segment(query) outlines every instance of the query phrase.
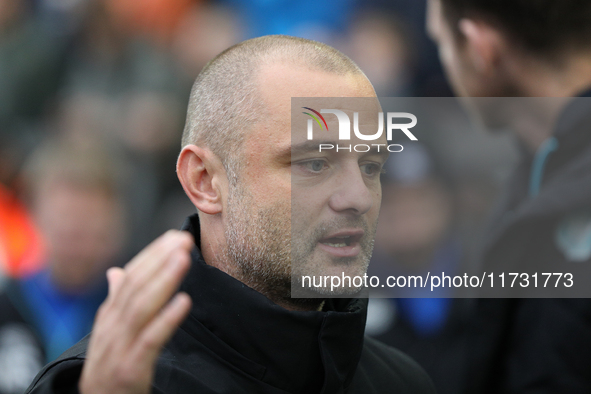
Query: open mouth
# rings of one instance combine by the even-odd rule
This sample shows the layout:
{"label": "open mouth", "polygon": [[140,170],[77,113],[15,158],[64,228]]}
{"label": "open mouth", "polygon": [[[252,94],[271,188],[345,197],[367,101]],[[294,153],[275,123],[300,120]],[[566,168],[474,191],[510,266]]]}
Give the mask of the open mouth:
{"label": "open mouth", "polygon": [[350,246],[355,243],[359,242],[363,234],[357,235],[350,235],[336,236],[328,238],[321,239],[320,242],[325,245],[333,247],[343,247]]}
{"label": "open mouth", "polygon": [[344,230],[337,233],[330,234],[330,235],[319,240],[319,244],[322,250],[336,257],[353,257],[358,255],[361,251],[360,241],[364,234],[364,230]]}

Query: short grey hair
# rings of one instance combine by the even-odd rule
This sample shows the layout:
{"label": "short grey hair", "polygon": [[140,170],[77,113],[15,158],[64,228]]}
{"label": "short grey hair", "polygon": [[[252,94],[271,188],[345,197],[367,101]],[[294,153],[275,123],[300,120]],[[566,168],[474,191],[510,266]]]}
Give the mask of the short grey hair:
{"label": "short grey hair", "polygon": [[265,115],[264,103],[256,87],[257,73],[263,65],[285,62],[291,64],[299,64],[311,70],[317,70],[341,75],[354,74],[364,75],[358,66],[349,58],[339,51],[323,43],[296,37],[281,35],[272,35],[251,39],[232,46],[221,53],[208,63],[199,74],[192,88],[182,140],[183,147],[189,144],[204,145],[219,157],[227,170],[233,167],[246,131]]}

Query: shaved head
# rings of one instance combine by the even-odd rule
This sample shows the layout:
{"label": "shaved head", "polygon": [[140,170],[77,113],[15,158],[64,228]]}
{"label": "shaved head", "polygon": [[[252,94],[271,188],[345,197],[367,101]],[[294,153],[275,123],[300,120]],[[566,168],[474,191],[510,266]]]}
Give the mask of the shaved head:
{"label": "shaved head", "polygon": [[[291,97],[376,97],[372,84],[354,62],[337,50],[321,43],[289,36],[267,36],[249,40],[227,49],[207,64],[196,80],[191,95],[183,141],[183,147],[177,167],[181,183],[200,214],[201,240],[205,260],[283,306],[309,310],[311,306],[295,305],[291,299],[292,193],[292,168],[301,175],[306,166],[300,162],[293,163],[289,152],[292,144],[291,125]],[[339,173],[344,179],[360,181],[352,195],[341,189],[343,182],[318,183],[316,189],[320,194],[313,214],[307,196],[299,200],[306,206],[294,205],[306,229],[297,231],[297,241],[308,232],[308,223],[327,229],[327,224],[340,228],[345,225],[342,217],[356,217],[355,227],[366,228],[366,240],[372,239],[381,192],[375,188],[380,178],[362,173],[359,154],[351,155]],[[312,265],[325,261],[335,269],[332,257],[315,247]],[[351,270],[363,270],[363,264],[348,264]]]}
{"label": "shaved head", "polygon": [[357,65],[349,58],[337,50],[325,44],[310,40],[289,36],[275,35],[256,38],[242,42],[224,51],[207,64],[196,79],[192,89],[182,141],[183,147],[189,144],[193,144],[207,147],[222,160],[224,166],[231,174],[236,172],[236,164],[239,151],[235,148],[241,145],[245,135],[267,112],[256,82],[265,79],[257,78],[262,66],[280,63],[302,66],[311,70],[332,73],[339,75],[355,74],[364,75]]}

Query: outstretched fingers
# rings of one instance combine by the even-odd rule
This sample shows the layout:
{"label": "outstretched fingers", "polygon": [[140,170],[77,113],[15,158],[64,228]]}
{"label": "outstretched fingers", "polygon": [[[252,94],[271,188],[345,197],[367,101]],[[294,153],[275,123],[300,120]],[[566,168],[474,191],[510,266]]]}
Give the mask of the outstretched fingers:
{"label": "outstretched fingers", "polygon": [[149,393],[156,361],[162,347],[166,343],[189,312],[191,305],[190,297],[184,293],[174,295],[190,266],[190,252],[194,242],[190,234],[177,231],[169,231],[145,248],[124,268],[111,268],[107,273],[109,284],[109,294],[106,301],[100,307],[95,321],[79,386],[81,392],[85,394],[96,393],[114,394]]}

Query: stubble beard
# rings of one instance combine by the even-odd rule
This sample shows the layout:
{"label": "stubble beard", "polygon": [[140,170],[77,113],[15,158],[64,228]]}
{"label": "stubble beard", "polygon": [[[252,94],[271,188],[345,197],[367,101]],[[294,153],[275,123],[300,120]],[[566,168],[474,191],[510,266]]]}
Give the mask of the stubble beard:
{"label": "stubble beard", "polygon": [[[316,229],[291,229],[291,202],[277,203],[268,207],[256,209],[258,203],[236,178],[230,181],[230,192],[228,198],[227,223],[224,230],[227,243],[226,257],[235,269],[232,276],[276,302],[295,305],[302,307],[316,305],[329,296],[345,297],[355,295],[360,291],[359,287],[343,287],[332,290],[328,287],[303,288],[301,281],[302,275],[322,275],[326,273],[326,261],[316,261],[312,259],[319,239],[340,228],[351,227],[364,228],[365,235],[361,242],[361,254],[353,258],[340,258],[336,263],[344,268],[355,265],[346,275],[362,275],[366,273],[372,253],[377,222],[369,226],[363,218],[336,219]],[[302,298],[292,298],[292,286],[297,286],[297,290],[304,290]]]}
{"label": "stubble beard", "polygon": [[290,204],[279,204],[256,210],[257,203],[252,196],[240,183],[235,181],[230,183],[230,193],[228,197],[228,210],[227,223],[225,227],[225,235],[227,242],[227,258],[236,269],[234,276],[239,280],[273,300],[289,298],[291,281],[290,244],[291,240],[289,224],[284,222],[290,218]]}
{"label": "stubble beard", "polygon": [[[329,275],[363,276],[367,271],[372,254],[377,223],[370,225],[362,217],[341,217],[328,222],[324,222],[322,226],[308,231],[308,237],[292,238],[292,287],[299,296],[330,297],[341,297],[356,296],[362,288],[353,286],[343,286],[331,288],[329,282],[328,286],[312,287],[308,286],[304,287],[302,277],[307,276],[319,278]],[[323,255],[314,258],[314,253],[317,249],[319,240],[342,228],[360,228],[364,230],[364,236],[360,241],[361,251],[358,256],[350,257],[331,258]],[[293,230],[294,235],[301,231]]]}

